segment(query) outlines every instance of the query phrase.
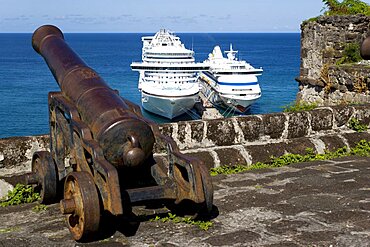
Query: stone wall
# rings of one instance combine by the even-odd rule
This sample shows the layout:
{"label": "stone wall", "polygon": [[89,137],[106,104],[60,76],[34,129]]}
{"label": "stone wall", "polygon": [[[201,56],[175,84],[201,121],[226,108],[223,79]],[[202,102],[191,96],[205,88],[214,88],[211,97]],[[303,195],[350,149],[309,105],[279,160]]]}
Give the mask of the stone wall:
{"label": "stone wall", "polygon": [[304,22],[301,26],[301,63],[300,74],[297,80],[299,83],[299,92],[296,99],[308,102],[315,102],[321,105],[332,105],[332,104],[369,102],[369,83],[370,67],[368,63],[364,63],[353,66],[343,65],[336,65],[337,61],[342,58],[346,45],[352,43],[360,45],[365,38],[370,35],[370,16],[358,15],[354,16],[321,16],[317,20]]}
{"label": "stone wall", "polygon": [[[209,167],[216,167],[221,165],[250,164],[260,161],[265,162],[269,161],[270,156],[280,156],[286,153],[295,153],[304,154],[307,148],[312,148],[318,153],[322,153],[326,150],[334,150],[344,146],[351,147],[356,142],[362,139],[370,140],[370,134],[366,132],[359,134],[348,128],[348,121],[352,118],[359,119],[362,124],[370,125],[370,104],[360,106],[349,106],[321,107],[311,111],[287,113],[279,113],[238,117],[225,119],[192,121],[173,123],[160,125],[161,132],[172,137],[183,152],[203,159]],[[0,176],[6,176],[31,170],[30,163],[34,151],[48,149],[48,136],[37,136],[33,137],[19,137],[0,139]],[[160,147],[155,146],[154,155],[164,155]]]}

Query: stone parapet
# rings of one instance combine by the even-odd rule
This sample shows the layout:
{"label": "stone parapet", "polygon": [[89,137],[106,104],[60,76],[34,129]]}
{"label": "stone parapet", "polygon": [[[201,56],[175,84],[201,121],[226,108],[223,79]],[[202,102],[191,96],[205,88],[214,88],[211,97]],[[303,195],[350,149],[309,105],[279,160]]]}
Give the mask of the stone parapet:
{"label": "stone parapet", "polygon": [[[266,162],[272,156],[279,156],[286,153],[305,153],[306,148],[311,148],[318,153],[322,153],[326,150],[332,150],[345,146],[349,147],[354,139],[361,139],[370,140],[370,136],[367,132],[359,134],[348,128],[348,121],[353,117],[359,120],[363,124],[370,126],[370,105],[350,106],[322,107],[310,111],[243,116],[224,119],[190,121],[159,125],[163,134],[170,136],[174,139],[181,151],[203,159],[209,168],[222,165],[251,164],[259,161]],[[40,150],[47,150],[49,144],[48,135],[43,136],[0,138],[0,176],[29,171],[33,152]],[[154,153],[161,156],[165,154],[163,147],[155,146]]]}
{"label": "stone parapet", "polygon": [[[204,148],[216,148],[237,145],[260,145],[261,143],[276,142],[283,142],[290,139],[333,134],[340,132],[351,132],[347,125],[348,121],[353,117],[360,120],[364,124],[369,125],[370,121],[368,117],[370,111],[370,105],[359,105],[355,106],[346,106],[320,107],[310,111],[306,111],[286,113],[277,113],[236,117],[221,120],[193,121],[164,124],[160,126],[162,133],[172,137],[176,142],[181,150],[190,150]],[[155,153],[161,153],[160,149],[155,149]]]}

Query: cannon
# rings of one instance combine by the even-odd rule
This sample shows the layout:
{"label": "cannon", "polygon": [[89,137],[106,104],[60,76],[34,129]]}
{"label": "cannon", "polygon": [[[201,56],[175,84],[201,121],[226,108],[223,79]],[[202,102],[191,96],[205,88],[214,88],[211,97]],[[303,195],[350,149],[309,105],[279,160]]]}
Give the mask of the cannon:
{"label": "cannon", "polygon": [[360,50],[360,54],[362,58],[366,60],[370,60],[370,36],[368,37],[362,42]]}
{"label": "cannon", "polygon": [[[210,213],[213,205],[213,189],[208,169],[201,160],[182,154],[173,139],[160,133],[158,126],[141,115],[140,107],[120,96],[118,91],[114,90],[68,46],[61,31],[56,26],[47,25],[37,28],[32,37],[33,49],[44,58],[60,88],[61,92],[49,92],[48,97],[50,133],[50,151],[38,151],[33,154],[32,163],[32,171],[27,178],[27,182],[40,189],[41,203],[52,203],[61,198],[60,203],[61,212],[65,215],[67,225],[73,238],[78,241],[88,239],[99,231],[100,220],[107,213],[114,216],[120,216],[131,210],[132,203],[145,203],[152,200],[172,200],[175,205],[184,202],[194,203],[199,213]],[[154,145],[163,151],[164,155],[156,157],[153,153]]]}

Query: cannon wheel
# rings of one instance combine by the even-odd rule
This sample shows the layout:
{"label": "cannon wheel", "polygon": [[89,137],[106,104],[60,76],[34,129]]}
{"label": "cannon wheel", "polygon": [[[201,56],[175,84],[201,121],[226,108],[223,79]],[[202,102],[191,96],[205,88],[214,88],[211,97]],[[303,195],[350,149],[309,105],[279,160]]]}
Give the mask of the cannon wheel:
{"label": "cannon wheel", "polygon": [[66,179],[64,187],[64,201],[73,201],[73,209],[70,214],[66,214],[67,225],[74,239],[78,241],[87,239],[93,236],[98,231],[100,220],[100,211],[99,196],[93,179],[89,173],[85,172],[71,172]]}
{"label": "cannon wheel", "polygon": [[204,195],[204,202],[193,206],[190,206],[193,208],[194,212],[192,218],[195,220],[207,220],[211,218],[212,217],[213,203],[213,188],[212,181],[209,174],[207,170],[204,166],[201,166],[199,170],[201,177],[202,188]]}
{"label": "cannon wheel", "polygon": [[198,211],[194,216],[195,219],[207,219],[211,218],[212,214],[213,206],[213,190],[212,181],[209,174],[207,170],[203,168],[201,173],[202,185],[204,196],[205,202],[201,204],[199,208],[198,207]]}
{"label": "cannon wheel", "polygon": [[57,185],[58,181],[56,167],[54,162],[49,151],[39,151],[34,153],[32,160],[32,170],[38,177],[38,187],[40,187],[40,191],[41,203],[48,204],[53,203],[57,196]]}
{"label": "cannon wheel", "polygon": [[176,200],[173,205],[169,204],[167,205],[170,210],[176,214],[180,216],[190,216],[194,220],[206,220],[210,219],[213,215],[212,215],[214,207],[213,204],[213,187],[211,178],[207,169],[205,166],[197,166],[196,172],[200,174],[200,180],[198,185],[199,187],[197,193],[202,193],[204,197],[203,196],[204,201],[201,203],[196,203],[190,199],[186,199],[181,201],[177,203]]}

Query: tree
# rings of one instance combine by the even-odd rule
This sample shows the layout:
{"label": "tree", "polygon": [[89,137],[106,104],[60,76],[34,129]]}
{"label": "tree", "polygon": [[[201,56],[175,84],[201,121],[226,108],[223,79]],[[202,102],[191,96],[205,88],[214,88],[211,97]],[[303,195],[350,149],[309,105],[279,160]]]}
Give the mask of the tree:
{"label": "tree", "polygon": [[361,14],[370,15],[370,6],[366,3],[360,0],[344,0],[341,2],[337,0],[322,0],[325,5],[324,10],[326,9],[327,10],[323,13],[326,15],[350,15]]}

